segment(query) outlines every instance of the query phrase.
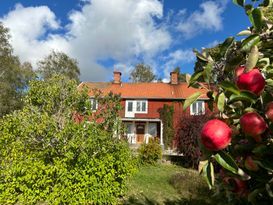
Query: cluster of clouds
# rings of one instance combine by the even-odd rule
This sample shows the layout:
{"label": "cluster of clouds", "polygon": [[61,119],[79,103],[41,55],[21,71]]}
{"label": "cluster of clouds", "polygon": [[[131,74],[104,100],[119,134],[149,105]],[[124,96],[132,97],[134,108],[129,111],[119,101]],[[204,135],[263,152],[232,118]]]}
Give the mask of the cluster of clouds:
{"label": "cluster of clouds", "polygon": [[[189,39],[205,31],[218,31],[222,29],[223,25],[222,15],[227,1],[218,1],[212,0],[204,1],[197,10],[190,13],[184,9],[179,12],[181,22],[171,23],[166,21],[167,17],[163,15],[163,2],[156,0],[81,0],[83,3],[80,9],[70,11],[67,18],[69,19],[67,25],[62,25],[60,21],[53,11],[47,6],[25,7],[20,4],[16,4],[13,10],[12,10],[0,18],[4,25],[10,29],[11,41],[15,54],[19,56],[22,61],[29,61],[35,66],[38,61],[48,55],[52,50],[61,51],[78,60],[81,71],[81,80],[86,81],[101,81],[108,80],[114,68],[121,70],[127,76],[135,63],[140,59],[151,64],[154,69],[164,69],[164,77],[169,76],[169,71],[178,64],[182,62],[190,62],[195,60],[194,55],[190,49],[183,50],[181,49],[174,50],[173,47],[176,39],[173,35],[173,31],[179,32],[184,38]],[[100,61],[110,59],[116,62],[114,66],[110,68],[105,67]],[[155,60],[165,52],[165,57],[161,57],[160,64]],[[167,55],[165,51],[169,51]]]}

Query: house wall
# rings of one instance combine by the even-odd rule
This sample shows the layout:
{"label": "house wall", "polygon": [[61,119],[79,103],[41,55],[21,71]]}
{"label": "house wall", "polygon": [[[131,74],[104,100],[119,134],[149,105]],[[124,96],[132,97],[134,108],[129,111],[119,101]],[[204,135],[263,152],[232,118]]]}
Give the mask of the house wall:
{"label": "house wall", "polygon": [[[148,102],[148,113],[146,114],[135,114],[135,119],[139,118],[144,119],[160,119],[160,117],[159,110],[166,104],[170,106],[174,106],[173,123],[175,131],[180,125],[179,126],[182,117],[186,115],[190,115],[190,107],[187,108],[186,111],[183,111],[183,101],[181,100],[162,100],[164,99],[157,100],[153,99],[149,99]],[[124,118],[125,118],[125,105],[126,99],[122,99],[122,101],[121,103],[124,109],[121,112],[121,117]],[[211,113],[208,107],[208,105],[205,101],[205,112],[207,113]]]}

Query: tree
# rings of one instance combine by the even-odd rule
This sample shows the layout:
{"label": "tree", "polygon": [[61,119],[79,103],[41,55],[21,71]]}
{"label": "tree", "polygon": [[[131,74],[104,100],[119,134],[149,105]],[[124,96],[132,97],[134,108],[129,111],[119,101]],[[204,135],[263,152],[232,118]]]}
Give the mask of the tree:
{"label": "tree", "polygon": [[[6,116],[0,120],[0,204],[98,204],[116,204],[120,196],[124,193],[126,180],[131,174],[134,169],[134,160],[127,143],[112,137],[114,132],[107,132],[96,123],[88,120],[91,113],[91,102],[85,90],[78,91],[76,80],[70,80],[63,76],[55,76],[45,81],[31,81],[28,93],[25,99],[25,105],[23,109]],[[81,121],[75,121],[76,114],[83,116]]]}
{"label": "tree", "polygon": [[148,65],[141,63],[142,64],[137,64],[133,71],[130,74],[130,80],[133,82],[137,82],[135,83],[142,82],[151,82],[156,79],[156,75],[152,72],[152,68]]}
{"label": "tree", "polygon": [[[272,24],[265,19],[263,14],[264,8],[273,4],[272,0],[260,1],[260,5],[256,7],[243,1],[232,1],[244,8],[251,23],[251,27],[238,33],[239,36],[247,36],[241,40],[236,41],[234,37],[229,37],[221,44],[220,49],[221,58],[216,60],[206,52],[196,52],[197,57],[204,62],[204,66],[193,74],[190,80],[190,85],[196,87],[205,86],[199,82],[201,78],[208,83],[206,89],[208,89],[207,95],[212,103],[216,105],[219,112],[218,116],[206,123],[202,129],[201,134],[201,145],[203,156],[203,161],[200,167],[209,187],[216,186],[218,196],[222,198],[227,197],[228,204],[271,204],[273,195],[272,173],[273,169],[273,143],[272,139],[273,123],[271,112],[273,113],[272,105],[273,101],[273,78],[272,74],[273,66],[273,40],[272,36],[273,32]],[[201,95],[195,94],[187,99],[186,102],[193,102]],[[259,1],[253,0],[254,3]]]}
{"label": "tree", "polygon": [[185,73],[181,73],[180,71],[180,67],[176,67],[173,71],[178,73],[178,82],[186,82],[186,74]]}
{"label": "tree", "polygon": [[62,52],[60,52],[52,51],[49,55],[42,60],[38,62],[38,73],[42,75],[43,79],[47,80],[56,74],[60,74],[66,76],[70,79],[73,79],[79,82],[79,78],[80,72],[77,61],[75,59],[71,58],[66,54]]}
{"label": "tree", "polygon": [[34,72],[32,71],[32,67],[30,63],[21,64],[17,56],[13,56],[13,50],[9,42],[10,37],[7,29],[0,22],[0,117],[11,112],[12,111],[17,109],[21,109],[23,105],[22,97],[23,97],[27,88],[29,80],[34,77]]}

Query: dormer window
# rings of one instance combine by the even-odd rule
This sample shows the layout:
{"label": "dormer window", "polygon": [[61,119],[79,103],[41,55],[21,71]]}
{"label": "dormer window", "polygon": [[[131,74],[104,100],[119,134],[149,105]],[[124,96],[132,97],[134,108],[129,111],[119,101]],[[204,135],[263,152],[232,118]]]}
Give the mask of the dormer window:
{"label": "dormer window", "polygon": [[93,98],[90,99],[91,105],[91,109],[92,111],[96,111],[98,108],[98,103],[97,99]]}
{"label": "dormer window", "polygon": [[205,105],[204,101],[197,101],[193,103],[192,103],[190,107],[190,114],[193,115],[204,115],[205,113]]}

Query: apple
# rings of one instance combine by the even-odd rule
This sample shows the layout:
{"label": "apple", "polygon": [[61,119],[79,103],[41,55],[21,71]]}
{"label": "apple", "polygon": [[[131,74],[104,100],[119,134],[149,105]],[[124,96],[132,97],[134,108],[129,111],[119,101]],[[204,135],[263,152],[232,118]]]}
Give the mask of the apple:
{"label": "apple", "polygon": [[259,169],[258,165],[254,162],[251,156],[247,156],[245,160],[245,164],[244,162],[246,169],[247,169],[251,171],[258,171]]}
{"label": "apple", "polygon": [[241,180],[237,178],[229,177],[225,177],[223,180],[224,184],[229,185],[231,185],[232,186],[231,191],[241,196],[244,196],[247,192],[247,187],[246,182]]}
{"label": "apple", "polygon": [[245,114],[240,118],[240,124],[243,131],[246,135],[254,137],[254,138],[260,135],[266,130],[267,126],[266,122],[264,120],[258,113],[254,112],[249,112]]}
{"label": "apple", "polygon": [[266,106],[266,113],[265,113],[267,118],[272,122],[273,122],[273,102],[269,102]]}
{"label": "apple", "polygon": [[243,75],[244,69],[245,71],[245,66],[243,65],[239,66],[235,69],[235,75],[237,79],[242,73]]}
{"label": "apple", "polygon": [[232,134],[232,130],[227,124],[222,121],[217,119],[212,119],[214,120],[210,120],[203,125],[201,132],[201,141],[202,143],[208,150],[215,151],[221,150],[227,147],[229,144],[230,143]]}
{"label": "apple", "polygon": [[241,90],[245,90],[250,91],[257,95],[260,95],[264,89],[265,85],[265,80],[258,68],[254,68],[248,72],[243,72],[241,75],[239,71],[238,70],[238,74],[240,74],[237,79],[236,83],[239,89]]}

